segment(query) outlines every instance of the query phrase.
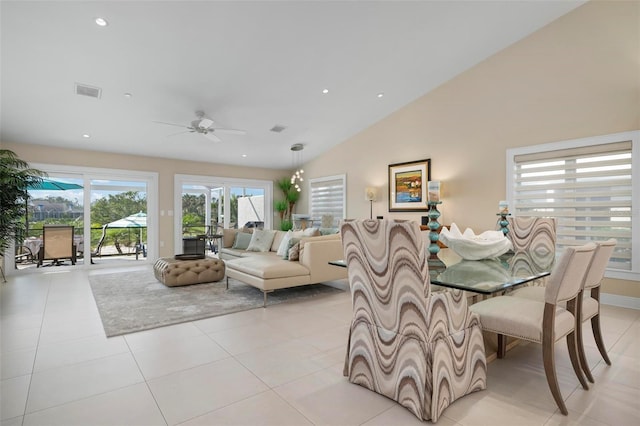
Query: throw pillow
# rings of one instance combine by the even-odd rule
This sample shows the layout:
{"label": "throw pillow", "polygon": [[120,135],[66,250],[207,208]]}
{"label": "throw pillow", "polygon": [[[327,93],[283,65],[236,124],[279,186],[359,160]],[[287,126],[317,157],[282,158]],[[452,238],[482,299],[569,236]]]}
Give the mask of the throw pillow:
{"label": "throw pillow", "polygon": [[289,242],[291,239],[293,235],[292,231],[288,230],[282,239],[279,246],[277,250],[277,255],[284,258],[285,254],[288,254],[289,246]]}
{"label": "throw pillow", "polygon": [[337,228],[332,228],[328,227],[330,228],[319,228],[319,231],[321,235],[330,235],[339,233],[339,229]]}
{"label": "throw pillow", "polygon": [[299,259],[299,250],[300,246],[299,242],[293,245],[289,250],[288,256],[288,260],[293,261],[298,261]]}
{"label": "throw pillow", "polygon": [[246,250],[251,242],[252,234],[238,232],[236,235],[234,242],[232,246],[233,249]]}
{"label": "throw pillow", "polygon": [[247,247],[247,251],[266,252],[270,250],[273,240],[275,236],[275,231],[269,230],[265,230],[255,229],[252,235],[249,246]]}
{"label": "throw pillow", "polygon": [[[300,238],[297,238],[293,235],[289,240],[288,244],[286,248],[282,257],[285,260],[289,260],[289,254],[292,247],[297,244],[298,244],[299,247]],[[295,235],[295,233],[291,234]]]}
{"label": "throw pillow", "polygon": [[303,230],[303,236],[308,237],[315,236],[319,236],[321,235],[319,229],[317,228],[305,228],[307,229]]}

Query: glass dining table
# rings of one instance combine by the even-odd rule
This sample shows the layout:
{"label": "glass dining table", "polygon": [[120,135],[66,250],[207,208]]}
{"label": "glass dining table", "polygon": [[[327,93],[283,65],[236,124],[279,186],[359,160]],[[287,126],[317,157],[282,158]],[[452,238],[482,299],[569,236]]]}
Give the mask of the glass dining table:
{"label": "glass dining table", "polygon": [[[531,252],[510,252],[499,257],[495,258],[479,260],[464,260],[451,249],[445,248],[440,251],[437,258],[428,260],[431,285],[463,290],[474,293],[488,295],[499,293],[514,287],[548,276],[554,264],[555,257],[553,253],[540,254]],[[328,262],[336,266],[346,267],[346,262],[342,260]]]}

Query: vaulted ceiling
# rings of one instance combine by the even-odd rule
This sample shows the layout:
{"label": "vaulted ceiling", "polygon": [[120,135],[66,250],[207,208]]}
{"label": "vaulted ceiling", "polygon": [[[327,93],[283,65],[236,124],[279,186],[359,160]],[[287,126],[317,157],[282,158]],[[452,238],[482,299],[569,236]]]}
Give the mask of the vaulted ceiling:
{"label": "vaulted ceiling", "polygon": [[[345,140],[460,73],[584,3],[580,1],[511,1],[40,1],[1,1],[1,135],[2,141],[272,168],[289,168],[292,164],[291,144],[304,143],[303,160],[308,160]],[[215,133],[223,141],[215,142],[201,134],[157,121],[189,126],[200,109],[220,127],[245,130],[246,135]],[[99,98],[76,94],[76,83],[101,89]],[[99,27],[94,20],[104,18],[108,25]],[[281,133],[270,131],[276,125],[286,127]]]}

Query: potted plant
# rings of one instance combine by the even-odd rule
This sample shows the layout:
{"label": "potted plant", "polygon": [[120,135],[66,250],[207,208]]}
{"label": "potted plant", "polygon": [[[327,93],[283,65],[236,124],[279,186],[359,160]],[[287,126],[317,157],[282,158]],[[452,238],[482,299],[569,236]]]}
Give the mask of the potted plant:
{"label": "potted plant", "polygon": [[0,194],[0,258],[4,257],[6,251],[10,246],[12,241],[24,235],[26,226],[25,219],[29,186],[39,183],[46,174],[39,170],[31,168],[28,163],[21,159],[12,151],[0,148],[0,185],[1,189]]}
{"label": "potted plant", "polygon": [[284,195],[284,200],[280,200],[275,203],[275,209],[279,212],[281,221],[280,225],[280,229],[286,231],[293,228],[292,216],[295,205],[299,199],[300,193],[293,185],[289,178],[282,178],[276,183]]}

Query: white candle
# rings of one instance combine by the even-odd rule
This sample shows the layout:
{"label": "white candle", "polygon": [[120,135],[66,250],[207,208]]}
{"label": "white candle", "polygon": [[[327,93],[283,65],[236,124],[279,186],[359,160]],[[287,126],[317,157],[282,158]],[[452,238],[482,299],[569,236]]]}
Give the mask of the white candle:
{"label": "white candle", "polygon": [[505,200],[503,200],[499,202],[499,212],[502,213],[507,214],[509,211],[508,206],[508,202]]}

